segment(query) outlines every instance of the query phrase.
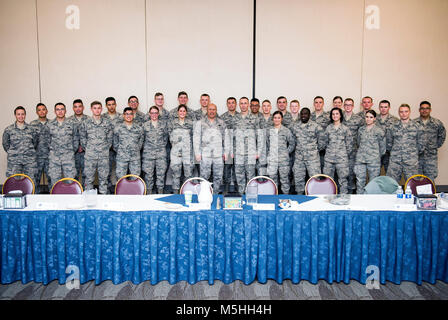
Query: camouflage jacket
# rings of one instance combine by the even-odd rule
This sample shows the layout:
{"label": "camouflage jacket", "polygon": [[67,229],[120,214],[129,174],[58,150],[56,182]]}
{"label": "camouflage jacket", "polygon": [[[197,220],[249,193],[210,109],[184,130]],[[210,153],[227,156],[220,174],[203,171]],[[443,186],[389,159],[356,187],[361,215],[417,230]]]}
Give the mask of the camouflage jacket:
{"label": "camouflage jacket", "polygon": [[291,130],[286,127],[282,125],[277,129],[272,127],[267,130],[266,142],[268,155],[267,156],[267,164],[276,163],[283,163],[289,166],[290,154],[294,151],[295,145],[295,140]]}
{"label": "camouflage jacket", "polygon": [[72,157],[77,150],[80,143],[78,124],[68,118],[67,118],[60,124],[56,118],[48,122],[48,124],[50,135],[49,143],[50,147],[50,157],[54,156],[61,157],[67,156]]}
{"label": "camouflage jacket", "polygon": [[195,122],[193,130],[193,147],[195,156],[200,155],[204,158],[214,158],[221,157],[225,154],[229,155],[230,147],[229,134],[223,119],[217,118],[212,122],[206,117]]}
{"label": "camouflage jacket", "polygon": [[342,123],[341,123],[339,127],[335,127],[334,124],[330,123],[325,130],[323,136],[323,145],[326,149],[325,157],[325,161],[329,161],[334,163],[347,162],[348,160],[348,155],[352,152],[353,146],[353,139],[349,128]]}
{"label": "camouflage jacket", "polygon": [[166,158],[166,149],[168,141],[168,136],[169,132],[168,128],[168,124],[166,121],[160,120],[157,121],[157,126],[155,126],[150,119],[143,124],[144,138],[142,159],[151,160],[163,158]]}
{"label": "camouflage jacket", "polygon": [[143,145],[144,137],[143,127],[138,124],[133,122],[131,127],[129,129],[124,121],[117,125],[114,129],[113,142],[113,148],[118,153],[116,157],[117,161],[123,161],[136,160],[140,161],[141,157],[140,151]]}
{"label": "camouflage jacket", "polygon": [[30,125],[34,126],[38,132],[39,137],[38,140],[38,144],[36,152],[37,152],[37,159],[48,159],[49,153],[49,147],[50,133],[48,125],[50,120],[47,119],[45,123],[43,123],[38,119],[31,121]]}
{"label": "camouflage jacket", "polygon": [[359,128],[365,125],[365,118],[362,116],[358,114],[352,113],[350,117],[351,118],[346,118],[347,116],[345,112],[343,111],[344,120],[343,121],[344,125],[348,127],[350,131],[355,143],[353,147],[352,152],[356,152],[357,147],[357,143],[356,136],[357,138]]}
{"label": "camouflage jacket", "polygon": [[321,126],[324,131],[330,123],[330,112],[324,111],[323,112],[321,115],[317,116],[316,112],[314,110],[311,114],[310,120],[314,121],[320,126]]}
{"label": "camouflage jacket", "polygon": [[319,159],[319,150],[323,150],[323,130],[316,122],[309,120],[307,123],[297,122],[292,126],[291,130],[293,134],[296,141],[295,154],[295,159],[300,160],[304,160]]}
{"label": "camouflage jacket", "polygon": [[368,129],[367,126],[362,126],[358,131],[357,138],[357,142],[358,148],[356,156],[356,162],[361,163],[380,163],[381,157],[386,151],[386,144],[385,133],[381,127],[375,125],[370,129]]}
{"label": "camouflage jacket", "polygon": [[391,129],[387,131],[387,149],[391,151],[391,157],[397,157],[403,160],[406,159],[418,158],[419,154],[423,153],[425,146],[424,136],[422,127],[415,121],[411,120],[405,125],[400,119],[389,128]]}
{"label": "camouflage jacket", "polygon": [[446,130],[442,122],[438,119],[431,117],[427,120],[426,125],[420,117],[414,120],[414,121],[418,123],[422,127],[423,131],[425,149],[424,153],[431,155],[437,155],[437,149],[441,147],[445,141],[446,135]]}
{"label": "camouflage jacket", "polygon": [[261,145],[257,145],[257,139],[259,123],[259,118],[256,116],[250,113],[244,116],[240,113],[235,116],[234,123],[234,128],[233,133],[234,138],[232,143],[235,155],[243,156],[260,154],[261,150]]}
{"label": "camouflage jacket", "polygon": [[193,143],[192,145],[193,137],[193,128],[194,122],[191,118],[189,119],[186,118],[182,124],[177,118],[169,123],[168,129],[169,133],[169,137],[171,144],[171,155],[188,159],[191,161],[193,160]]}
{"label": "camouflage jacket", "polygon": [[20,158],[23,159],[27,159],[32,161],[36,161],[36,151],[38,144],[39,134],[35,126],[32,126],[26,123],[25,122],[22,129],[18,128],[16,122],[9,126],[4,130],[2,142],[4,150],[7,152],[7,157],[8,161]]}
{"label": "camouflage jacket", "polygon": [[92,159],[98,159],[108,157],[110,149],[113,143],[113,130],[114,128],[112,122],[108,119],[102,116],[98,124],[93,118],[86,119],[81,125],[80,128],[80,138],[81,144],[85,151],[85,158]]}

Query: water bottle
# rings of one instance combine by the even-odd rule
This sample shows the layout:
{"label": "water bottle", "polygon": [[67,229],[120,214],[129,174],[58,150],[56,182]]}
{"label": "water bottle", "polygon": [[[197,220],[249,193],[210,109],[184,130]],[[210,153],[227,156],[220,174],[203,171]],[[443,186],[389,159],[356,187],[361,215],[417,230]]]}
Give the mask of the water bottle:
{"label": "water bottle", "polygon": [[396,200],[397,204],[403,204],[403,190],[401,186],[398,186],[397,190],[396,191]]}
{"label": "water bottle", "polygon": [[409,185],[406,187],[405,196],[405,203],[408,204],[413,204],[413,197],[411,189]]}

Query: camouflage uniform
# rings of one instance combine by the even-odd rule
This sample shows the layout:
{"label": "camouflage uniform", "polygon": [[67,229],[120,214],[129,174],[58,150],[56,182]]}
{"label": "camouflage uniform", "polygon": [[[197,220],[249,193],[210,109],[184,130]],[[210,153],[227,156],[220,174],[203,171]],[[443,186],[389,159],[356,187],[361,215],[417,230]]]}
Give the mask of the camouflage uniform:
{"label": "camouflage uniform", "polygon": [[356,157],[356,163],[354,169],[356,175],[357,187],[357,194],[363,194],[366,183],[366,171],[368,172],[369,180],[371,180],[380,175],[381,161],[381,157],[386,151],[386,145],[385,132],[378,126],[374,125],[370,130],[366,126],[362,126],[358,131],[357,138],[357,145],[358,147]]}
{"label": "camouflage uniform", "polygon": [[198,121],[202,119],[207,117],[207,113],[206,108],[204,112],[202,109],[202,107],[199,107],[199,109],[193,111],[193,115],[196,119]]}
{"label": "camouflage uniform", "polygon": [[51,183],[48,172],[49,164],[49,144],[50,134],[48,126],[49,121],[47,118],[45,122],[42,122],[38,119],[31,121],[30,125],[34,126],[38,130],[39,134],[39,140],[36,152],[37,164],[37,168],[35,178],[35,183],[37,187],[36,193],[41,193],[40,182],[43,174],[45,174],[48,182],[49,187]]}
{"label": "camouflage uniform", "polygon": [[133,123],[129,128],[123,120],[114,127],[113,147],[117,154],[116,157],[116,175],[118,180],[129,172],[134,175],[140,175],[141,171],[141,154],[140,150],[142,149],[144,137],[143,127],[137,123]]}
{"label": "camouflage uniform", "polygon": [[31,179],[35,179],[37,169],[36,160],[36,151],[38,143],[39,134],[35,126],[24,123],[22,128],[18,128],[16,121],[15,123],[7,127],[4,131],[2,139],[3,148],[7,153],[7,165],[6,176],[8,177],[14,174],[22,173],[28,175]]}
{"label": "camouflage uniform", "polygon": [[[234,149],[232,144],[230,155],[224,165],[224,172],[223,177],[225,189],[226,193],[228,191],[229,185],[232,182],[235,187],[237,186],[236,179],[235,168],[234,163],[232,155],[234,155]],[[236,110],[233,116],[229,111],[228,111],[223,114],[219,117],[225,122],[228,132],[230,141],[233,142],[234,138],[234,120],[236,115],[239,114]]]}
{"label": "camouflage uniform", "polygon": [[51,188],[60,178],[75,178],[76,173],[75,160],[75,153],[77,150],[80,143],[79,140],[79,132],[77,128],[77,124],[73,122],[74,121],[67,118],[60,124],[57,119],[50,120],[48,125],[50,133],[50,137],[49,144],[50,148],[49,159],[49,176],[52,184]]}
{"label": "camouflage uniform", "polygon": [[175,194],[180,190],[180,181],[182,170],[184,170],[184,178],[187,179],[191,178],[194,164],[193,159],[192,139],[193,131],[193,124],[194,122],[191,117],[185,119],[183,123],[180,122],[178,118],[176,118],[169,123],[169,139],[172,145],[170,157],[170,166],[172,173],[172,188]]}
{"label": "camouflage uniform", "polygon": [[286,111],[283,115],[282,121],[282,125],[288,128],[289,128],[292,121],[293,121],[292,116],[292,114],[288,111]]}
{"label": "camouflage uniform", "polygon": [[[324,132],[327,127],[330,123],[330,112],[323,111],[320,115],[317,115],[315,111],[314,110],[311,114],[310,119],[311,120],[315,122],[322,128],[323,132]],[[319,151],[321,167],[321,171],[323,171],[325,161],[324,156],[325,158],[325,149]]]}
{"label": "camouflage uniform", "polygon": [[359,128],[365,125],[365,118],[361,117],[361,115],[356,114],[352,113],[349,119],[343,110],[344,121],[344,125],[350,129],[351,134],[354,144],[352,150],[348,155],[349,174],[348,177],[348,188],[350,192],[356,189],[354,166],[355,166],[356,155],[357,147],[357,137]]}
{"label": "camouflage uniform", "polygon": [[[238,187],[238,191],[240,194],[244,193],[245,188],[248,181],[255,176],[256,158],[256,153],[260,154],[257,148],[257,137],[258,121],[258,117],[251,114],[250,113],[244,116],[241,114],[236,115],[234,121],[234,140],[233,138],[234,154],[235,170]],[[258,145],[259,149],[262,145]]]}
{"label": "camouflage uniform", "polygon": [[[115,173],[116,165],[116,153],[112,146],[111,145],[109,152],[109,164],[108,185],[108,189],[113,192],[113,188],[117,182],[117,178]],[[110,114],[106,112],[101,116],[104,118],[108,120],[112,123],[114,129],[118,123],[124,122],[123,121],[123,117],[121,113],[117,112],[116,113],[115,117],[112,118]],[[112,138],[113,136],[113,130],[112,131]]]}
{"label": "camouflage uniform", "polygon": [[295,159],[293,167],[295,185],[295,189],[298,194],[304,193],[305,189],[305,179],[307,170],[310,177],[321,173],[319,154],[319,151],[322,147],[322,129],[316,122],[309,120],[307,123],[297,122],[293,125],[292,130],[296,143],[295,154]]}
{"label": "camouflage uniform", "polygon": [[[189,119],[193,121],[193,123],[196,119],[195,111],[190,108],[191,107],[186,106],[187,113],[186,114],[186,119]],[[170,118],[171,120],[178,119],[178,107],[174,108],[170,111]]]}
{"label": "camouflage uniform", "polygon": [[257,135],[259,150],[260,150],[259,157],[257,161],[257,173],[259,176],[263,176],[267,175],[267,162],[266,137],[268,133],[268,129],[273,126],[272,114],[267,120],[262,116],[259,121],[258,130],[258,135]]}
{"label": "camouflage uniform", "polygon": [[137,111],[134,115],[133,123],[136,124],[141,125],[149,119],[148,115],[138,110]]}
{"label": "camouflage uniform", "polygon": [[290,130],[282,125],[277,129],[273,127],[268,129],[267,140],[267,160],[268,164],[267,171],[268,176],[272,178],[278,186],[278,174],[280,177],[280,188],[284,194],[289,194],[290,186],[289,171],[290,173],[290,154],[294,151],[295,143],[294,137]]}
{"label": "camouflage uniform", "polygon": [[326,148],[325,158],[324,173],[325,174],[334,178],[335,169],[338,176],[340,187],[340,193],[345,195],[348,191],[348,183],[347,179],[349,173],[348,156],[352,151],[353,141],[349,128],[342,123],[341,123],[339,127],[335,127],[333,123],[327,126],[323,135],[323,144]]}
{"label": "camouflage uniform", "polygon": [[[381,118],[381,115],[377,116],[376,121],[376,125],[382,129],[385,133],[385,134],[387,138],[387,132],[393,124],[399,120],[398,118],[392,115],[388,114],[386,118],[385,119]],[[386,150],[385,154],[381,157],[381,165],[384,166],[384,171],[387,172],[389,163],[390,155],[390,149],[387,149],[387,142],[386,145]]]}
{"label": "camouflage uniform", "polygon": [[[82,184],[85,189],[85,171],[84,173],[85,164],[84,160],[85,154],[85,147],[81,145],[83,149],[83,151],[78,153],[78,149],[76,150],[75,155],[75,163],[76,173],[75,175],[77,178]],[[72,121],[76,126],[76,130],[78,130],[78,137],[81,124],[87,119],[89,118],[88,116],[83,114],[80,118],[79,118],[74,115],[71,116],[67,119]]]}
{"label": "camouflage uniform", "polygon": [[110,120],[102,116],[98,122],[92,118],[85,120],[80,127],[80,139],[81,143],[85,148],[85,176],[86,174],[85,189],[88,190],[93,189],[93,185],[96,171],[98,172],[98,176],[99,192],[102,194],[108,194],[109,152],[113,142],[113,125]]}
{"label": "camouflage uniform", "polygon": [[154,185],[154,174],[156,174],[156,179],[155,183],[159,193],[163,193],[165,182],[165,175],[167,168],[167,156],[168,130],[168,123],[159,119],[157,122],[157,126],[150,120],[143,124],[144,138],[142,157],[142,169],[145,173],[145,181],[147,185],[148,193],[152,193]]}
{"label": "camouflage uniform", "polygon": [[412,120],[405,124],[400,120],[393,124],[387,134],[387,141],[388,147],[391,151],[390,161],[387,175],[395,179],[399,183],[403,173],[406,180],[411,176],[418,173],[418,159],[420,154],[424,152],[425,146],[424,136],[422,127],[416,122]]}
{"label": "camouflage uniform", "polygon": [[225,122],[219,118],[215,118],[212,123],[208,117],[205,117],[194,124],[193,135],[193,146],[195,156],[201,155],[200,169],[201,175],[204,179],[209,180],[213,168],[213,187],[214,193],[219,193],[223,174],[223,154],[229,155],[230,147],[229,134],[226,128]]}

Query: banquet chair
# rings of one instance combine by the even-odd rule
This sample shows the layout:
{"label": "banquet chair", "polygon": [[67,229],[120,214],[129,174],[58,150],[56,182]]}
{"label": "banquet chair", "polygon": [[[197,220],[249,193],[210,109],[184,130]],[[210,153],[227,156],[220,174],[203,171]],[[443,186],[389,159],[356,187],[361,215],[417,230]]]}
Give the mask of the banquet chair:
{"label": "banquet chair", "polygon": [[388,176],[378,176],[373,179],[365,186],[364,190],[365,190],[364,194],[395,194],[399,186],[399,185],[396,181],[396,180]]}
{"label": "banquet chair", "polygon": [[417,186],[420,186],[430,184],[432,190],[432,194],[436,194],[436,188],[434,182],[428,177],[424,175],[418,174],[411,176],[406,182],[404,188],[405,191],[408,185],[409,185],[414,196],[417,195]]}
{"label": "banquet chair", "polygon": [[247,193],[247,190],[248,186],[257,186],[258,194],[259,195],[277,195],[278,193],[278,189],[276,183],[270,178],[266,176],[256,176],[249,180],[247,184],[245,189],[245,193]]}
{"label": "banquet chair", "polygon": [[[199,177],[194,177],[187,179],[182,185],[180,189],[179,194],[184,194],[186,190],[187,191],[191,191],[193,195],[194,194],[198,194],[199,191],[200,193],[200,188],[195,188],[198,186],[199,186],[201,181],[208,181],[203,178]],[[213,189],[210,185],[211,192],[213,195]]]}
{"label": "banquet chair", "polygon": [[334,180],[330,176],[323,174],[319,174],[313,176],[309,178],[305,186],[305,195],[331,194],[338,194],[337,186]]}
{"label": "banquet chair", "polygon": [[81,185],[76,179],[70,178],[63,178],[59,180],[53,185],[53,186],[50,192],[50,194],[82,194],[83,190],[83,189]]}
{"label": "banquet chair", "polygon": [[5,194],[11,191],[18,190],[22,191],[25,194],[34,194],[35,190],[34,182],[33,181],[28,175],[22,174],[14,174],[7,178],[3,184],[2,190],[2,194]]}
{"label": "banquet chair", "polygon": [[136,175],[130,174],[122,177],[117,181],[115,189],[115,194],[118,195],[146,195],[146,184],[142,178]]}

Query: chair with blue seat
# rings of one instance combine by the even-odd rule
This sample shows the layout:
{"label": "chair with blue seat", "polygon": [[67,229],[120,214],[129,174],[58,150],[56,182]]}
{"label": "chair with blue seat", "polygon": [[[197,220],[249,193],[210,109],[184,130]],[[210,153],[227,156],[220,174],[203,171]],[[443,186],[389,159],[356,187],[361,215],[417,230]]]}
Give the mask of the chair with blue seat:
{"label": "chair with blue seat", "polygon": [[82,194],[83,190],[82,186],[81,186],[80,182],[75,179],[71,178],[63,178],[59,180],[53,185],[53,186],[50,192],[50,194]]}
{"label": "chair with blue seat", "polygon": [[7,194],[7,193],[12,191],[19,190],[23,192],[23,194],[34,194],[35,190],[35,186],[33,181],[28,175],[22,174],[14,174],[7,178],[3,184],[2,190],[2,194]]}

